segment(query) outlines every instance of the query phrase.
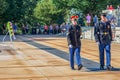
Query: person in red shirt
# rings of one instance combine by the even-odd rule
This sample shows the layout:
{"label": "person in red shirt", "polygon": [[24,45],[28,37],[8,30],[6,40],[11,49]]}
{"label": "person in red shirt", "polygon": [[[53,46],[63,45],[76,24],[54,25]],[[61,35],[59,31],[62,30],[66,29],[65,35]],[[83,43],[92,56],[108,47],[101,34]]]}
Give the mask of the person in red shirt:
{"label": "person in red shirt", "polygon": [[111,4],[108,9],[109,10],[114,10],[113,6]]}
{"label": "person in red shirt", "polygon": [[47,34],[48,34],[48,26],[46,24],[44,27],[44,33]]}

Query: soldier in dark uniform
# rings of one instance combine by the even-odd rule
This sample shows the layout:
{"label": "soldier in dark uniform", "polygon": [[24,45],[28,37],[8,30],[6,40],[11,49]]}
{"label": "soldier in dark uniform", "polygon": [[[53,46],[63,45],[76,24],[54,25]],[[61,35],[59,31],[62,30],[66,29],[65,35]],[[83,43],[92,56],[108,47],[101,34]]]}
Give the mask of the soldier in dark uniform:
{"label": "soldier in dark uniform", "polygon": [[78,67],[78,71],[79,70],[83,67],[81,63],[80,50],[81,52],[81,42],[80,38],[81,34],[81,28],[77,23],[77,16],[72,16],[71,19],[72,25],[70,25],[69,29],[68,27],[67,39],[69,48],[70,58],[70,66],[73,71],[74,69],[74,56],[76,53],[76,62]]}
{"label": "soldier in dark uniform", "polygon": [[99,25],[95,26],[94,33],[95,39],[99,47],[100,62],[100,69],[103,70],[104,68],[104,49],[106,52],[106,62],[107,70],[111,70],[113,67],[111,65],[111,48],[112,34],[110,22],[107,20],[106,16],[107,15],[103,13],[101,16],[101,21],[97,24]]}

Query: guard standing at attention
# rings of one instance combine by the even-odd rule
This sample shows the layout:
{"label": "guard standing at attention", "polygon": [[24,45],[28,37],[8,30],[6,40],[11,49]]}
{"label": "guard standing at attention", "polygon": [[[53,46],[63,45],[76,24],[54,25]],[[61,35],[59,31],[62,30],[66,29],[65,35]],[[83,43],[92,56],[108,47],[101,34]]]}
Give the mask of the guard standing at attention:
{"label": "guard standing at attention", "polygon": [[112,70],[113,67],[111,65],[111,48],[112,34],[110,22],[107,20],[106,15],[107,14],[103,13],[101,15],[101,21],[97,24],[99,25],[95,26],[94,33],[95,39],[99,47],[99,51],[100,61],[100,69],[103,70],[104,70],[104,65],[105,67],[104,60],[104,49],[106,52],[106,64],[107,70]]}
{"label": "guard standing at attention", "polygon": [[69,49],[70,57],[70,66],[72,70],[75,70],[74,65],[74,54],[76,57],[76,61],[78,68],[79,71],[83,66],[82,66],[80,53],[81,49],[81,42],[80,37],[82,33],[80,25],[77,24],[78,18],[78,17],[76,14],[75,16],[71,16],[71,21],[72,25],[70,25],[70,27],[68,29],[67,36],[67,40]]}

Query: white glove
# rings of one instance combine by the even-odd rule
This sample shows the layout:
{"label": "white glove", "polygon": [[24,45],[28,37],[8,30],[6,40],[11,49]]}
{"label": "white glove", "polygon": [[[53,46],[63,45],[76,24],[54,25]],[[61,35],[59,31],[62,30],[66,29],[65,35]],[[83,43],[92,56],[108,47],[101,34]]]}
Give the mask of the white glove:
{"label": "white glove", "polygon": [[83,36],[80,36],[80,39],[83,39]]}
{"label": "white glove", "polygon": [[70,48],[74,47],[70,44],[69,47]]}
{"label": "white glove", "polygon": [[97,42],[98,45],[101,43]]}

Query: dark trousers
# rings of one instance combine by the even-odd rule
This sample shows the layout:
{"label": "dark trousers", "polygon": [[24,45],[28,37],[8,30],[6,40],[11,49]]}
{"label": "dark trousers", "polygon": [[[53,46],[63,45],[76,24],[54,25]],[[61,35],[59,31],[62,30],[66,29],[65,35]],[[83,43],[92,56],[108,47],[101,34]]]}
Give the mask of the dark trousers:
{"label": "dark trousers", "polygon": [[80,47],[75,47],[77,48],[69,48],[70,56],[70,65],[72,69],[74,66],[74,55],[76,55],[76,62],[78,66],[81,64],[80,49]]}
{"label": "dark trousers", "polygon": [[99,49],[100,61],[100,65],[103,66],[104,66],[104,51],[106,51],[106,66],[110,66],[111,64],[111,51],[110,53],[111,47],[111,43],[107,43],[109,44],[99,44]]}

